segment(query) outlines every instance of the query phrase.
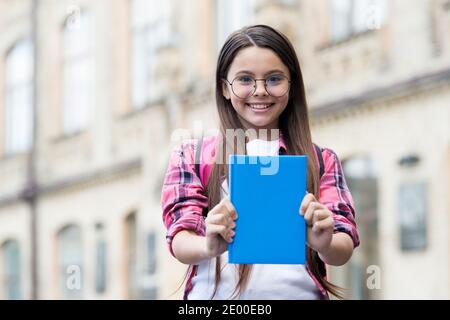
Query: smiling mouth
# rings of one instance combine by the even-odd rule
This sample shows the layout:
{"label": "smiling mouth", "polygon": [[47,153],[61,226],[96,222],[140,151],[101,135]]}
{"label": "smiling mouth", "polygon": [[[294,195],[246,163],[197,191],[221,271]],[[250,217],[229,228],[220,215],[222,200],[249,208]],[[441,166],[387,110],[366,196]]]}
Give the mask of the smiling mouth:
{"label": "smiling mouth", "polygon": [[245,105],[253,109],[258,110],[262,110],[267,109],[274,105],[274,103],[268,104],[264,104],[258,103],[260,104],[255,104],[251,103],[253,104],[247,104]]}

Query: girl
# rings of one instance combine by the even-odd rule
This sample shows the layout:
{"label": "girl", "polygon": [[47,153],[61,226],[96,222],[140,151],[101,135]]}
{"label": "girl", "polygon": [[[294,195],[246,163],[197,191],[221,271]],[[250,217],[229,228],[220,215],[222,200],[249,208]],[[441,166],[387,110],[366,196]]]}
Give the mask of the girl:
{"label": "girl", "polygon": [[[181,262],[190,265],[184,299],[328,299],[328,293],[341,297],[340,289],[327,281],[325,264],[338,266],[346,263],[359,243],[353,201],[345,180],[339,159],[332,150],[315,146],[312,142],[302,75],[295,51],[289,40],[279,31],[264,25],[255,25],[238,30],[228,38],[219,55],[216,73],[216,100],[220,121],[220,134],[216,137],[207,137],[200,141],[187,141],[172,155],[162,190],[163,219],[168,231],[166,238],[171,254]],[[281,154],[306,155],[315,161],[308,161],[307,186],[308,193],[303,197],[299,211],[307,223],[307,265],[227,265],[227,245],[233,240],[235,223],[238,215],[228,197],[228,176],[226,160],[236,145],[236,141],[227,136],[229,129],[253,130],[257,136],[249,135],[242,152],[251,155],[268,155]],[[279,139],[266,138],[260,133],[264,130],[280,130]]]}

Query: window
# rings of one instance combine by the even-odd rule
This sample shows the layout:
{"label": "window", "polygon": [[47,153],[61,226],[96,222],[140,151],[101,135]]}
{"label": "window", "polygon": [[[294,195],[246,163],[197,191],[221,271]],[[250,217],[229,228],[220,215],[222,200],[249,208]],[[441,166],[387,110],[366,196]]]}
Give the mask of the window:
{"label": "window", "polygon": [[157,237],[156,232],[152,230],[146,234],[146,251],[145,274],[145,278],[144,285],[141,286],[140,291],[140,298],[143,299],[154,300],[158,298],[157,273],[157,262],[156,245]]}
{"label": "window", "polygon": [[107,252],[107,243],[105,240],[103,233],[103,228],[104,228],[102,224],[98,223],[96,226],[97,237],[96,242],[96,253],[95,276],[95,287],[97,293],[104,293],[106,290],[107,270],[106,266]]}
{"label": "window", "polygon": [[400,243],[402,251],[407,251],[422,250],[426,249],[427,243],[427,187],[425,182],[406,182],[400,185],[398,194],[399,204]]}
{"label": "window", "polygon": [[342,162],[344,177],[353,199],[356,213],[356,221],[361,242],[359,247],[353,254],[352,258],[346,265],[339,267],[330,267],[330,273],[332,281],[342,287],[350,289],[346,294],[352,294],[348,298],[357,300],[361,299],[365,300],[378,299],[379,290],[374,290],[369,287],[367,280],[368,271],[380,266],[379,251],[379,245],[380,239],[378,231],[379,227],[378,192],[378,175],[379,169],[376,162],[369,155],[355,155]]}
{"label": "window", "polygon": [[156,272],[156,236],[155,232],[151,232],[147,234],[147,260],[148,258],[147,265],[147,273],[150,275],[154,275]]}
{"label": "window", "polygon": [[352,6],[352,0],[331,0],[331,35],[333,40],[338,40],[343,39],[349,36],[352,32],[351,26]]}
{"label": "window", "polygon": [[126,231],[126,249],[127,276],[128,294],[128,298],[132,299],[136,299],[138,297],[137,266],[137,234],[136,217],[136,213],[133,212],[127,216],[125,223]]}
{"label": "window", "polygon": [[6,88],[5,131],[5,154],[25,152],[31,148],[33,127],[33,77],[34,67],[33,46],[31,40],[27,39],[19,42],[13,47],[7,56],[6,61]]}
{"label": "window", "polygon": [[354,256],[350,261],[350,276],[352,299],[376,299],[377,290],[370,290],[366,282],[368,268],[374,265],[379,266],[379,250],[378,246],[379,240],[378,228],[379,223],[378,214],[378,174],[379,170],[375,161],[370,157],[366,155],[360,155],[347,159],[343,164],[345,177],[353,198],[357,214],[356,218],[360,239],[362,239],[360,246]]}
{"label": "window", "polygon": [[133,108],[140,109],[144,107],[152,100],[158,97],[158,84],[154,76],[157,49],[169,43],[172,36],[170,20],[171,16],[171,1],[143,0],[132,0],[131,6],[132,34],[132,86],[131,95]]}
{"label": "window", "polygon": [[82,251],[81,230],[79,226],[73,225],[69,225],[61,230],[58,235],[58,262],[60,291],[63,299],[82,299]]}
{"label": "window", "polygon": [[68,17],[64,26],[64,64],[63,68],[64,72],[63,119],[63,126],[64,134],[69,135],[81,131],[87,127],[89,123],[90,113],[94,104],[94,75],[94,60],[91,35],[93,34],[91,18],[90,14],[86,12],[75,12],[72,16]]}
{"label": "window", "polygon": [[2,263],[3,275],[3,281],[4,295],[6,299],[10,300],[14,300],[21,299],[21,276],[20,253],[18,241],[14,240],[7,240],[2,246],[3,259]]}
{"label": "window", "polygon": [[331,28],[330,32],[332,41],[338,41],[343,40],[355,34],[364,32],[368,30],[372,30],[380,28],[385,23],[387,12],[387,0],[330,0],[331,20]]}
{"label": "window", "polygon": [[221,48],[227,38],[230,34],[238,29],[247,25],[251,25],[253,21],[254,17],[254,0],[216,0],[216,6],[217,34],[218,48]]}

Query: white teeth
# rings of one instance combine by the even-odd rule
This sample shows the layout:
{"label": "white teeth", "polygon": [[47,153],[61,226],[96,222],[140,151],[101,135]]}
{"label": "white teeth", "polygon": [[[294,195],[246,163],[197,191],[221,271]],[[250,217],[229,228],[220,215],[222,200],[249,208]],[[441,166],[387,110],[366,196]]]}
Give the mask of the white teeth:
{"label": "white teeth", "polygon": [[248,104],[251,108],[258,109],[265,109],[269,107],[271,105],[269,104]]}

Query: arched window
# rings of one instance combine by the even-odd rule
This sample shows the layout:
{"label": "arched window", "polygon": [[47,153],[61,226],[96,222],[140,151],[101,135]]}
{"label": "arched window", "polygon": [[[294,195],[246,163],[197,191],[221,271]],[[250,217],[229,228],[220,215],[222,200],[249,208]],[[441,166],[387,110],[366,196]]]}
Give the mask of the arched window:
{"label": "arched window", "polygon": [[[352,258],[348,264],[340,268],[333,268],[332,277],[333,281],[345,288],[351,288],[352,299],[376,299],[379,290],[372,290],[368,286],[366,281],[369,274],[373,268],[379,268],[379,253],[378,248],[379,244],[378,225],[378,176],[376,164],[370,157],[362,155],[352,157],[347,159],[342,162],[345,179],[350,190],[355,204],[356,218],[360,240],[360,247],[354,253]],[[380,279],[374,279],[374,284],[379,283]],[[379,274],[374,274],[375,277],[379,277]]]}
{"label": "arched window", "polygon": [[149,102],[157,97],[159,87],[157,79],[154,77],[156,62],[156,55],[158,48],[170,42],[173,35],[171,33],[171,13],[172,9],[170,0],[161,1],[157,0],[132,0],[131,5],[132,37],[132,80],[131,101],[133,108],[140,109],[146,106]]}
{"label": "arched window", "polygon": [[19,243],[15,240],[8,240],[1,246],[2,256],[2,267],[3,273],[2,277],[3,279],[3,283],[4,297],[9,300],[17,299],[21,299],[21,267]]}
{"label": "arched window", "polygon": [[94,65],[94,55],[92,39],[93,30],[92,17],[88,12],[82,11],[80,12],[73,12],[65,21],[63,33],[64,40],[63,67],[63,92],[63,126],[64,134],[72,134],[84,130],[89,124],[91,111],[94,105],[95,80]]}
{"label": "arched window", "polygon": [[18,41],[9,52],[6,58],[6,71],[5,92],[6,96],[5,121],[5,126],[6,130],[5,135],[5,153],[9,154],[28,151],[31,145],[33,128],[33,80],[34,68],[33,45],[30,39]]}
{"label": "arched window", "polygon": [[61,230],[58,234],[58,259],[59,281],[60,292],[63,299],[82,299],[83,283],[83,266],[81,228],[76,225],[68,225]]}

